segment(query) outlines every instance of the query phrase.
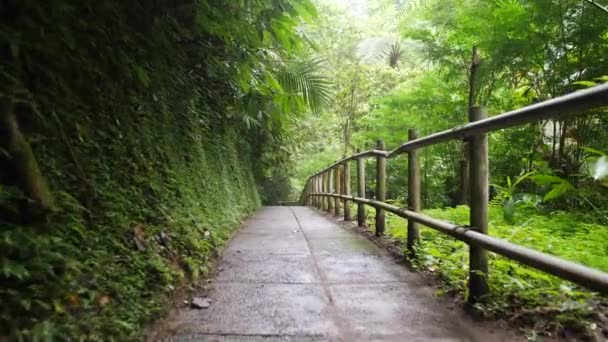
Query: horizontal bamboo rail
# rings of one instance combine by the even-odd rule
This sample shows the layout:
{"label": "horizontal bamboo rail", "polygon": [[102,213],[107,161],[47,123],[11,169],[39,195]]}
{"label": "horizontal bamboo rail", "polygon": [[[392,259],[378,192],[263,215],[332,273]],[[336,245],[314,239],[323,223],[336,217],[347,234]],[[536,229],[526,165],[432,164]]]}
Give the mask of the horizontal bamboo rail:
{"label": "horizontal bamboo rail", "polygon": [[452,140],[462,140],[477,134],[487,133],[503,129],[552,118],[559,118],[578,114],[578,113],[608,105],[608,83],[607,83],[542,102],[482,120],[468,123],[451,129],[439,132],[407,142],[389,152],[374,149],[358,153],[340,160],[315,173],[311,177],[318,175],[332,168],[345,162],[363,157],[380,156],[385,156],[390,159],[394,158],[408,151]]}
{"label": "horizontal bamboo rail", "polygon": [[[383,150],[383,143],[379,141],[376,149],[360,152],[340,160],[310,176],[301,197],[301,201],[324,210],[333,211],[334,202],[339,212],[340,200],[358,203],[357,222],[361,227],[364,223],[365,213],[364,204],[376,208],[376,235],[382,235],[384,228],[384,211],[393,213],[408,220],[408,254],[413,255],[419,238],[417,222],[467,243],[470,249],[469,282],[469,302],[479,301],[488,292],[487,281],[488,272],[487,250],[556,276],[573,282],[603,294],[608,294],[608,274],[570,261],[487,235],[488,217],[488,146],[487,133],[528,123],[554,118],[563,118],[608,105],[608,83],[488,118],[482,108],[471,107],[469,113],[469,123],[416,139],[416,132],[411,130],[409,134],[410,140],[389,152]],[[465,227],[435,219],[420,213],[420,182],[417,149],[451,140],[464,140],[469,143],[467,149],[469,156],[468,171],[470,175],[468,182],[469,202],[471,217],[469,226]],[[394,158],[404,153],[408,153],[408,179],[411,187],[408,191],[408,210],[384,202],[386,176],[385,165],[387,159]],[[350,188],[342,185],[350,180],[344,179],[341,186],[331,173],[347,166],[350,161],[357,161],[357,196],[350,195]],[[365,185],[364,158],[376,158],[376,199],[365,199]]]}
{"label": "horizontal bamboo rail", "polygon": [[313,193],[310,196],[325,196],[338,198],[364,204],[390,212],[403,218],[412,220],[469,244],[475,244],[496,253],[535,268],[582,285],[592,290],[606,294],[608,290],[608,273],[600,271],[541,252],[477,232],[468,227],[462,226],[436,219],[426,215],[395,206],[387,203],[358,197],[335,194]]}
{"label": "horizontal bamboo rail", "polygon": [[499,115],[479,121],[471,122],[456,128],[440,132],[409,142],[403,144],[389,153],[389,159],[409,150],[458,139],[462,139],[483,133],[487,133],[503,129],[553,118],[560,118],[608,105],[608,84],[604,84],[588,89],[579,91]]}

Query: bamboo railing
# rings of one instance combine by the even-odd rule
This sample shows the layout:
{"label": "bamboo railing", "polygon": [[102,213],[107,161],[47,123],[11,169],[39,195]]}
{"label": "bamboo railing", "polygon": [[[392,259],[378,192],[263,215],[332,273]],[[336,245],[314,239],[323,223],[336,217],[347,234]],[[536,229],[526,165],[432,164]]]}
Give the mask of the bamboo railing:
{"label": "bamboo railing", "polygon": [[[423,137],[418,138],[415,130],[410,128],[407,141],[391,151],[385,151],[383,140],[378,140],[376,147],[339,160],[309,177],[302,193],[301,201],[319,209],[328,211],[339,217],[342,200],[345,220],[351,220],[350,201],[357,203],[357,222],[359,226],[364,226],[366,205],[376,208],[375,227],[377,236],[383,235],[385,227],[385,210],[408,220],[407,231],[407,252],[413,256],[419,239],[419,223],[467,243],[470,247],[468,293],[468,301],[475,303],[488,293],[487,277],[489,273],[487,250],[545,272],[568,280],[603,294],[608,294],[608,273],[597,270],[497,238],[488,235],[489,168],[487,133],[528,123],[577,115],[585,111],[599,108],[608,105],[608,83],[488,118],[485,111],[479,107],[470,107],[469,112],[469,123]],[[468,143],[468,181],[470,216],[469,226],[465,227],[439,220],[420,213],[421,203],[420,196],[421,182],[417,149],[451,140],[462,140]],[[386,160],[403,154],[408,154],[408,209],[400,208],[385,202],[386,190]],[[365,199],[365,157],[377,159],[375,199]],[[357,166],[357,196],[352,196],[350,188],[350,161],[355,161]]]}

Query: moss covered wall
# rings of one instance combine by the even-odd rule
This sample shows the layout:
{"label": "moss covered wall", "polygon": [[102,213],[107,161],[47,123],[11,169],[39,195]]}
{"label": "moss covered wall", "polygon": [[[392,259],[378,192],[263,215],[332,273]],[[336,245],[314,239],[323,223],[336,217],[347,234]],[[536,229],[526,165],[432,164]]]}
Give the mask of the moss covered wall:
{"label": "moss covered wall", "polygon": [[[230,112],[236,97],[229,81],[231,52],[216,46],[192,43],[203,38],[187,32],[191,3],[185,2],[174,8],[163,7],[159,2],[107,2],[91,3],[53,0],[48,2],[28,1],[1,1],[0,52],[0,97],[14,104],[20,128],[30,145],[52,193],[55,209],[41,225],[27,225],[7,214],[24,201],[22,190],[9,176],[0,177],[0,247],[2,262],[0,272],[0,336],[34,338],[75,336],[90,340],[128,340],[141,338],[142,326],[158,316],[179,287],[194,283],[207,271],[209,259],[244,217],[260,206],[253,173],[256,156],[256,134],[242,127]],[[12,161],[6,154],[0,160],[3,171]]]}

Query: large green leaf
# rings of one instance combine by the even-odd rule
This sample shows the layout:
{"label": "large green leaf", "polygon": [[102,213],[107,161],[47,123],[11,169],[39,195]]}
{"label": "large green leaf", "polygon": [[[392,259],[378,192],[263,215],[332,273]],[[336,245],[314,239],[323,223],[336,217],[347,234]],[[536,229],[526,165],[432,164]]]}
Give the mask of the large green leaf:
{"label": "large green leaf", "polygon": [[329,100],[331,95],[330,87],[331,83],[325,75],[321,74],[323,61],[320,59],[313,59],[298,61],[288,63],[279,67],[277,74],[277,78],[282,88],[289,94],[300,96],[313,112],[319,112],[322,106],[326,104]]}
{"label": "large green leaf", "polygon": [[568,182],[563,182],[565,183],[560,183],[556,185],[544,196],[543,200],[546,201],[554,199],[559,197],[567,192],[572,189],[573,189],[572,185]]}
{"label": "large green leaf", "polygon": [[551,186],[551,190],[544,196],[543,200],[548,201],[557,198],[561,196],[567,192],[574,189],[572,185],[568,180],[561,178],[557,176],[549,175],[536,175],[531,177],[533,181],[540,185]]}

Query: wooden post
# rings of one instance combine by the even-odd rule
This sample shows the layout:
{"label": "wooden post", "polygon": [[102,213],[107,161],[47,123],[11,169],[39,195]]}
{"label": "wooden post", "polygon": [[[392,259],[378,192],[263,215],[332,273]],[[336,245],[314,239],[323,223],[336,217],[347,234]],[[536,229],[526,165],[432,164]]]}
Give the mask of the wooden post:
{"label": "wooden post", "polygon": [[[384,202],[386,198],[386,157],[382,156],[378,156],[377,159],[376,186],[376,200],[379,201]],[[385,211],[377,208],[376,211],[376,233],[375,231],[376,236],[383,236],[385,229]],[[377,150],[384,150],[385,146],[383,140],[377,140]]]}
{"label": "wooden post", "polygon": [[313,182],[312,178],[309,178],[307,182],[307,188],[306,186],[307,191],[306,198],[306,203],[308,207],[312,206],[312,197],[313,189],[312,191]]}
{"label": "wooden post", "polygon": [[[315,193],[319,192],[317,189],[317,176],[314,176],[312,179],[312,192]],[[312,197],[312,206],[316,208],[317,206],[317,197],[316,195]]]}
{"label": "wooden post", "polygon": [[309,188],[310,189],[309,196],[309,205],[310,207],[314,207],[314,196],[315,190],[314,177],[310,179],[310,183]]}
{"label": "wooden post", "polygon": [[[317,176],[317,188],[319,193],[322,193],[323,191],[323,175],[322,173]],[[319,210],[322,210],[323,208],[323,201],[322,196],[317,196],[317,205]]]}
{"label": "wooden post", "polygon": [[[351,196],[351,185],[350,166],[348,160],[343,166],[344,173],[343,174],[343,194],[347,196]],[[344,221],[351,221],[352,217],[350,207],[350,201],[344,199]]]}
{"label": "wooden post", "polygon": [[[332,193],[334,192],[334,169],[327,170],[328,174],[328,189],[327,193],[331,194]],[[333,207],[334,201],[332,197],[327,197],[328,205],[328,213],[332,214],[334,209]]]}
{"label": "wooden post", "polygon": [[[341,167],[342,166],[338,165],[335,168],[335,189],[334,193],[339,194],[341,194]],[[340,205],[341,199],[335,196],[334,201],[334,216],[339,217],[341,213],[341,210]]]}
{"label": "wooden post", "polygon": [[[364,158],[360,157],[357,160],[357,186],[358,184],[357,193],[358,197],[365,198],[365,162]],[[365,205],[361,203],[357,203],[357,222],[359,227],[363,227],[365,223]],[[356,153],[360,153],[361,151],[359,148]]]}
{"label": "wooden post", "polygon": [[[410,150],[408,153],[408,207],[410,211],[419,212],[421,208],[420,191],[421,193],[421,182],[419,164],[417,152],[416,150]],[[411,258],[415,255],[415,249],[419,241],[419,230],[418,223],[413,220],[409,219],[407,229],[407,243],[408,253]],[[417,139],[417,133],[415,129],[408,129],[408,139],[411,141]]]}
{"label": "wooden post", "polygon": [[[318,193],[322,193],[323,192],[322,187],[322,175],[318,175],[317,178],[317,191]],[[322,209],[322,198],[321,196],[317,196],[317,205],[319,209]]]}
{"label": "wooden post", "polygon": [[[487,134],[480,134],[470,138],[469,145],[470,187],[470,228],[484,234],[488,233],[488,209],[489,191],[488,158],[488,143]],[[482,248],[470,245],[469,294],[468,303],[474,303],[480,301],[484,295],[488,293],[488,286],[487,282],[488,270],[488,262],[487,251]],[[481,120],[487,117],[486,111],[479,107],[471,107],[469,110],[469,122]]]}
{"label": "wooden post", "polygon": [[[317,177],[317,192],[319,193],[323,192],[322,187],[322,174],[319,174]],[[321,196],[317,196],[316,198],[317,204],[317,208],[321,210],[322,208],[322,198]]]}
{"label": "wooden post", "polygon": [[[313,193],[317,193],[317,176],[314,176],[312,179],[312,191]],[[313,207],[317,207],[317,196],[315,195],[313,195],[312,201],[312,205]]]}
{"label": "wooden post", "polygon": [[[324,194],[328,192],[328,176],[327,171],[326,171],[322,173],[322,189]],[[328,211],[328,201],[326,196],[322,196],[322,210],[327,211]]]}

